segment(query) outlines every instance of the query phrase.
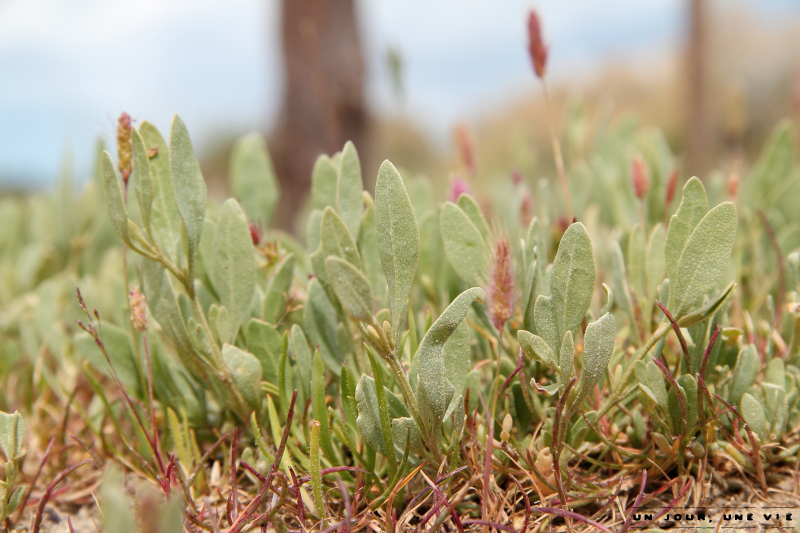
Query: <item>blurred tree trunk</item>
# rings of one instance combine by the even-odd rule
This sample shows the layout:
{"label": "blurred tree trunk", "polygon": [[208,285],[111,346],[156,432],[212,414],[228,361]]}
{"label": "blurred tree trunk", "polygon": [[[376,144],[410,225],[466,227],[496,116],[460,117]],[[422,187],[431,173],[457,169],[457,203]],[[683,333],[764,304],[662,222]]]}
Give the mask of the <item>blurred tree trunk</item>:
{"label": "blurred tree trunk", "polygon": [[285,91],[281,116],[270,144],[282,191],[282,198],[272,225],[292,232],[297,215],[310,189],[312,168],[317,156],[322,153],[332,154],[341,149],[347,140],[352,140],[360,151],[365,151],[367,117],[364,99],[364,63],[357,23],[355,0],[282,0],[282,37],[285,79]]}
{"label": "blurred tree trunk", "polygon": [[689,171],[691,175],[697,175],[702,178],[709,169],[713,158],[713,134],[709,112],[707,88],[708,73],[707,40],[707,2],[703,0],[689,0],[689,30],[687,52],[687,109],[688,119],[687,123]]}

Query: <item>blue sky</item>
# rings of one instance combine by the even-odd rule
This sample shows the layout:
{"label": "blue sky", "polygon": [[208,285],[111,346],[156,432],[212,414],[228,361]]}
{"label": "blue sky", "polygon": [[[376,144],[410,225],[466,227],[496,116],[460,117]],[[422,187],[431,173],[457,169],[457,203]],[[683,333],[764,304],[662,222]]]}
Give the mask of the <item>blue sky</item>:
{"label": "blue sky", "polygon": [[[279,4],[276,0],[0,0],[0,185],[38,186],[52,182],[67,146],[71,150],[79,178],[89,171],[94,141],[99,134],[112,145],[115,119],[123,109],[138,119],[148,119],[166,131],[173,112],[182,115],[199,150],[217,135],[268,127],[276,116],[281,96]],[[406,112],[441,141],[455,121],[477,117],[502,97],[536,89],[525,50],[525,13],[534,5],[543,13],[546,37],[551,47],[552,76],[563,79],[598,68],[610,61],[631,61],[672,51],[682,37],[685,0],[542,0],[536,3],[520,0],[362,0],[358,8],[368,65],[370,107],[378,113]],[[384,59],[388,46],[398,48],[404,57],[407,97],[402,107],[392,98]],[[800,3],[795,0],[718,0],[745,6],[758,5],[762,16],[778,19],[788,14],[800,18]]]}

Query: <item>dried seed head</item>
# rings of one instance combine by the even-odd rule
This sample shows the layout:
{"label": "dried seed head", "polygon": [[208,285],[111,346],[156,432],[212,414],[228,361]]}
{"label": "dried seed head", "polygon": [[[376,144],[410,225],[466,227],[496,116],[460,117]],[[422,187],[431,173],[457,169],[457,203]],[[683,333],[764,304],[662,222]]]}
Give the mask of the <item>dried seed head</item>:
{"label": "dried seed head", "polygon": [[470,188],[467,182],[460,176],[456,175],[451,181],[449,193],[449,200],[455,203],[457,202],[459,197],[463,194],[471,194]]}
{"label": "dried seed head", "polygon": [[674,198],[677,187],[679,172],[676,166],[671,172],[669,178],[667,186],[665,202],[667,207],[670,206]]}
{"label": "dried seed head", "polygon": [[548,56],[548,47],[544,44],[542,36],[540,19],[536,10],[531,10],[528,19],[528,36],[529,40],[528,49],[536,75],[542,80],[545,74]]}
{"label": "dried seed head", "polygon": [[502,237],[497,240],[490,272],[490,286],[488,292],[489,296],[488,300],[492,321],[496,328],[501,331],[512,314],[513,308],[513,301],[514,281],[512,259],[507,238]]}
{"label": "dried seed head", "polygon": [[127,113],[123,112],[118,119],[117,132],[117,140],[118,168],[121,174],[124,183],[128,182],[132,169],[131,159],[132,155],[132,140],[131,133],[132,131],[131,118]]}
{"label": "dried seed head", "polygon": [[146,311],[146,303],[145,298],[138,287],[133,287],[129,295],[131,314],[130,319],[135,329],[140,332],[146,331],[148,326]]}
{"label": "dried seed head", "polygon": [[644,200],[650,186],[650,182],[647,167],[642,157],[638,155],[635,155],[632,161],[632,180],[635,193],[640,200]]}

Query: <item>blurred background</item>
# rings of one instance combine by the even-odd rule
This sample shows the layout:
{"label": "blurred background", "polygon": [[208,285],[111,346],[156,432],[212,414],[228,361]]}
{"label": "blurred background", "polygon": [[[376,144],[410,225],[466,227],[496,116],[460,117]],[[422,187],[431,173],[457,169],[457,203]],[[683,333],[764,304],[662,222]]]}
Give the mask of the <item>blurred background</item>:
{"label": "blurred background", "polygon": [[[484,187],[517,171],[528,180],[554,176],[542,87],[533,74],[527,50],[526,15],[532,7],[539,11],[550,52],[547,77],[556,129],[569,114],[583,113],[588,130],[594,123],[635,119],[637,124],[661,127],[673,151],[681,157],[682,172],[702,176],[734,147],[752,159],[780,117],[800,118],[800,0],[552,0],[530,1],[414,0],[137,0],[0,0],[0,191],[6,194],[47,187],[66,171],[80,181],[91,173],[97,136],[113,148],[116,117],[125,110],[137,121],[148,119],[166,133],[173,113],[179,113],[189,127],[211,194],[225,195],[228,151],[235,137],[253,129],[265,133],[284,195],[274,224],[292,230],[292,215],[302,206],[316,154],[339,150],[347,139],[354,140],[362,158],[364,181],[370,183],[383,159],[445,185],[458,173],[473,172]],[[476,169],[465,169],[464,149],[469,150]]]}

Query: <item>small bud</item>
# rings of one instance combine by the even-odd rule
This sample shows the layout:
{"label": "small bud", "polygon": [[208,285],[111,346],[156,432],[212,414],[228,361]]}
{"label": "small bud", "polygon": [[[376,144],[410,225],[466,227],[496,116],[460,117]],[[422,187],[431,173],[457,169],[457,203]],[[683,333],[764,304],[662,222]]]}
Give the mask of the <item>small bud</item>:
{"label": "small bud", "polygon": [[138,287],[133,287],[129,295],[129,299],[131,311],[130,319],[135,329],[140,332],[146,331],[148,326],[147,321],[145,298]]}
{"label": "small bud", "polygon": [[393,338],[391,325],[388,321],[384,320],[382,326],[386,339],[388,339],[390,344],[393,345],[394,343],[394,338]]}
{"label": "small bud", "polygon": [[528,36],[529,40],[528,49],[536,75],[542,80],[545,74],[548,56],[548,47],[544,44],[542,36],[540,18],[535,10],[531,10],[528,19]]}
{"label": "small bud", "polygon": [[702,459],[705,455],[705,448],[701,443],[696,441],[692,444],[691,451],[695,458]]}
{"label": "small bud", "polygon": [[669,207],[674,199],[678,181],[679,171],[677,167],[675,167],[670,174],[667,186],[665,202],[667,207]]}
{"label": "small bud", "polygon": [[502,425],[502,429],[500,437],[501,438],[501,442],[506,443],[510,440],[510,434],[513,428],[513,421],[510,414],[506,413],[505,417],[504,417]]}
{"label": "small bud", "polygon": [[368,335],[373,344],[378,347],[384,347],[383,341],[380,335],[376,329],[371,325],[367,325],[366,330]]}
{"label": "small bud", "polygon": [[632,161],[632,180],[635,193],[640,200],[644,200],[650,186],[650,182],[647,167],[642,157],[637,154]]}
{"label": "small bud", "polygon": [[261,241],[261,228],[257,226],[254,222],[249,222],[248,225],[253,245],[258,246]]}
{"label": "small bud", "polygon": [[132,170],[132,165],[131,161],[132,153],[132,139],[131,135],[132,129],[131,122],[131,118],[127,113],[123,112],[118,119],[117,132],[117,144],[118,166],[123,181],[126,185]]}
{"label": "small bud", "polygon": [[456,203],[459,197],[463,194],[471,194],[470,188],[468,184],[462,177],[458,176],[454,176],[451,181],[450,188],[448,196],[451,202]]}

